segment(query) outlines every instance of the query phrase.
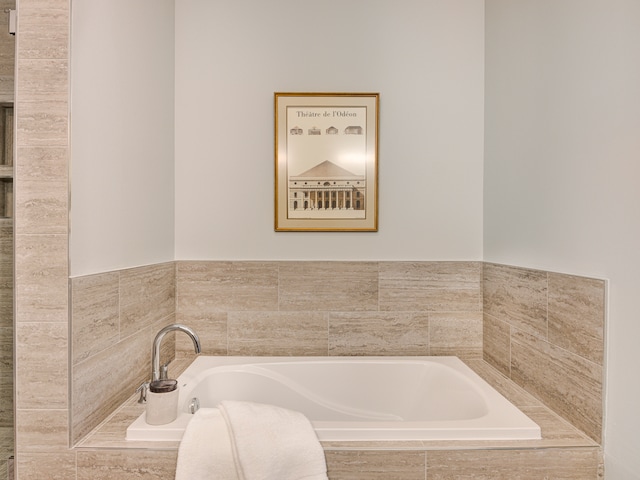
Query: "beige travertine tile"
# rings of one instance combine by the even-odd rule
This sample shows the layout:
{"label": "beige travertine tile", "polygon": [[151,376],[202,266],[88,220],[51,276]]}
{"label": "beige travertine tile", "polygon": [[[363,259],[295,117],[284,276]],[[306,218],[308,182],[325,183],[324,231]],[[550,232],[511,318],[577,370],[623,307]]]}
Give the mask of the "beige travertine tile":
{"label": "beige travertine tile", "polygon": [[[153,441],[145,442],[126,440],[126,431],[128,426],[145,411],[145,405],[138,403],[139,393],[135,392],[128,398],[94,430],[88,435],[75,445],[78,448],[121,448],[125,449],[129,448],[138,449],[142,448],[149,449],[158,448],[158,443]],[[192,363],[193,359],[178,359],[170,363],[169,370],[170,375],[176,378]],[[162,449],[177,449],[180,442],[163,442]]]}
{"label": "beige travertine tile", "polygon": [[539,480],[543,479],[566,480],[597,480],[597,474],[598,452],[596,447],[580,449],[478,450],[456,450],[427,452],[427,480],[450,480],[465,478],[471,478],[479,480]]}
{"label": "beige travertine tile", "polygon": [[329,355],[427,355],[429,342],[429,322],[427,314],[419,313],[350,313],[329,313]]}
{"label": "beige travertine tile", "polygon": [[61,27],[68,27],[70,21],[69,0],[22,0],[19,4],[19,14],[21,25],[38,25],[40,31],[55,31]]}
{"label": "beige travertine tile", "polygon": [[380,262],[380,311],[481,311],[482,305],[481,278],[481,263],[477,262]]}
{"label": "beige travertine tile", "polygon": [[22,480],[76,480],[76,452],[61,449],[54,453],[22,453],[18,452],[16,460],[18,474],[17,479]]}
{"label": "beige travertine tile", "polygon": [[67,399],[68,387],[68,325],[64,323],[22,323],[16,325],[16,408],[23,409],[66,409],[68,405]]}
{"label": "beige travertine tile", "polygon": [[55,12],[49,9],[39,9],[31,5],[32,2],[22,2],[18,3],[18,17],[20,21],[19,32],[20,40],[17,44],[17,64],[21,72],[21,62],[30,59],[69,59],[69,43],[68,6],[65,13],[63,7]]}
{"label": "beige travertine tile", "polygon": [[20,181],[20,187],[15,190],[15,199],[16,217],[20,219],[21,233],[44,234],[68,234],[68,149],[64,147],[19,147],[18,152],[18,161],[16,165],[16,174]]}
{"label": "beige travertine tile", "polygon": [[14,405],[13,396],[13,388],[14,384],[13,377],[13,370],[9,371],[0,372],[0,428],[6,427],[12,429],[14,424],[14,414],[13,409]]}
{"label": "beige travertine tile", "polygon": [[464,359],[465,363],[471,367],[476,373],[491,385],[495,389],[512,403],[520,408],[534,406],[542,406],[541,402],[512,381],[504,374],[494,367],[487,361],[479,359]]}
{"label": "beige travertine tile", "polygon": [[17,89],[18,94],[17,101],[53,100],[67,102],[69,90],[68,73],[68,59],[57,59],[45,58],[43,59],[25,59],[21,60],[21,74],[17,79],[18,82]]}
{"label": "beige travertine tile", "polygon": [[425,480],[425,453],[421,451],[325,451],[329,480]]}
{"label": "beige travertine tile", "polygon": [[437,312],[429,314],[429,355],[456,355],[465,357],[470,356],[482,357],[483,343],[483,321],[481,312]]}
{"label": "beige travertine tile", "polygon": [[597,443],[578,430],[565,420],[546,407],[541,406],[519,406],[520,410],[536,423],[541,429],[542,440],[539,441],[540,446],[546,445],[556,447],[564,445],[567,446],[574,446],[580,442],[585,445],[597,446]]}
{"label": "beige travertine tile", "polygon": [[[13,101],[14,89],[15,52],[16,39],[14,35],[10,35],[5,28],[1,35],[0,48],[0,98],[2,102]],[[0,10],[7,12],[11,9],[16,9],[16,4],[15,0],[3,0],[0,4]],[[8,22],[8,13],[4,13],[3,17],[4,23]]]}
{"label": "beige travertine tile", "polygon": [[186,310],[198,311],[203,315],[231,311],[272,311],[277,310],[278,300],[278,267],[276,262],[232,262],[195,261],[191,262],[177,262],[176,280],[177,292],[177,308],[179,313]]}
{"label": "beige travertine tile", "polygon": [[10,323],[12,317],[8,317],[7,326],[0,326],[0,374],[10,374],[13,370],[13,334],[14,330],[12,324]]}
{"label": "beige travertine tile", "polygon": [[120,334],[121,338],[131,335],[163,319],[175,314],[175,267],[174,262],[128,269],[120,271]]}
{"label": "beige travertine tile", "polygon": [[19,452],[30,452],[59,450],[67,447],[69,438],[68,425],[68,410],[24,410],[18,409],[16,412],[16,447]]}
{"label": "beige travertine tile", "polygon": [[0,327],[12,327],[13,323],[13,268],[14,264],[13,259],[13,220],[0,218]]}
{"label": "beige travertine tile", "polygon": [[16,310],[16,322],[68,322],[68,265],[67,261],[68,247],[67,235],[16,235],[15,259],[16,265],[16,275],[15,294],[18,302]]}
{"label": "beige travertine tile", "polygon": [[77,480],[174,480],[177,461],[177,451],[155,450],[119,450],[77,451]]}
{"label": "beige travertine tile", "polygon": [[603,364],[605,305],[605,282],[601,280],[549,273],[549,341],[574,353],[599,364]]}
{"label": "beige travertine tile", "polygon": [[509,324],[496,319],[490,315],[484,314],[483,329],[483,358],[506,376],[510,376],[511,372],[510,333],[511,328]]}
{"label": "beige travertine tile", "polygon": [[22,102],[20,113],[16,120],[17,142],[17,146],[68,146],[68,127],[69,123],[68,112],[68,103],[64,101],[60,101],[48,100],[49,101],[26,102]]}
{"label": "beige travertine tile", "polygon": [[[543,439],[539,440],[509,441],[502,440],[482,441],[358,441],[354,442],[342,441],[321,442],[326,451],[347,451],[351,452],[370,451],[394,452],[399,451],[419,451],[428,453],[435,450],[452,449],[456,450],[481,449],[529,449],[579,447],[597,447],[596,443],[542,404],[498,372],[485,362],[477,358],[465,360],[471,367],[504,395],[519,406],[528,416],[541,426]],[[126,427],[143,411],[143,407],[137,403],[135,394],[127,400],[103,425],[78,445],[82,448],[154,448],[150,442],[129,442],[125,440]],[[179,373],[190,362],[185,359],[172,363],[171,368]],[[175,442],[162,446],[168,449],[177,449],[179,445]]]}
{"label": "beige travertine tile", "polygon": [[281,262],[279,269],[279,310],[296,311],[376,311],[378,307],[378,264],[373,262]]}
{"label": "beige travertine tile", "polygon": [[322,441],[321,444],[325,450],[325,452],[330,451],[412,451],[425,450],[424,442],[419,440],[382,440],[363,441],[360,440],[356,441]]}
{"label": "beige travertine tile", "polygon": [[[126,405],[120,408],[102,425],[79,443],[76,447],[83,448],[91,448],[93,447],[102,449],[107,448],[135,448],[158,449],[158,443],[151,441],[136,441],[134,442],[126,440],[126,432],[129,425],[141,415],[145,409],[145,405],[136,403],[135,405]],[[180,442],[163,442],[162,448],[178,449]]]}
{"label": "beige travertine tile", "polygon": [[327,319],[323,313],[311,312],[231,312],[228,317],[228,343],[229,355],[283,355],[318,356],[327,355]]}
{"label": "beige travertine tile", "polygon": [[[18,148],[16,162],[16,210],[21,216],[16,223],[16,309],[17,313],[16,408],[20,411],[53,409],[66,411],[68,407],[69,330],[68,319],[68,223],[63,204],[59,203],[52,208],[45,204],[50,198],[63,203],[64,191],[59,189],[58,177],[52,178],[51,193],[35,193],[33,185],[26,187],[22,196],[23,182],[41,178],[36,159],[24,157],[26,151]],[[16,66],[18,77],[22,77],[24,69],[29,69],[24,58],[54,58],[58,53],[64,59],[68,54],[68,32],[69,4],[58,1],[25,0],[18,3],[19,37]],[[53,145],[66,147],[68,143],[68,100],[61,97],[42,99],[36,98],[35,84],[30,87],[33,97],[21,94],[21,88],[16,85],[16,137],[22,146]],[[17,461],[18,479],[75,479],[75,453],[65,447],[50,453],[18,453]],[[53,17],[45,19],[54,4],[62,11],[67,11],[66,19],[54,28],[32,28],[35,18],[52,23]],[[29,435],[31,449],[49,448],[50,435]],[[50,79],[39,76],[41,89],[51,91]],[[18,431],[28,419],[17,418]],[[23,434],[32,431],[27,424]],[[42,183],[42,189],[48,189],[48,184]]]}
{"label": "beige travertine tile", "polygon": [[[191,308],[187,305],[179,306],[180,309],[176,315],[177,322],[186,325],[195,330],[199,338],[201,344],[202,354],[209,355],[224,355],[228,354],[227,313],[212,313],[208,314],[199,312],[197,308]],[[187,356],[194,353],[194,348],[192,340],[187,335],[176,335],[176,355]]]}
{"label": "beige travertine tile", "polygon": [[519,331],[513,331],[512,336],[512,361],[511,376],[513,380],[583,431],[597,442],[601,442],[602,428],[602,367],[536,337]]}
{"label": "beige travertine tile", "polygon": [[130,387],[139,384],[150,375],[151,328],[147,327],[137,334],[129,336],[120,342],[81,362],[73,367],[72,402],[71,416],[72,432],[72,441],[75,443],[97,425],[112,412],[126,399],[134,393],[135,387]]}
{"label": "beige travertine tile", "polygon": [[5,102],[13,100],[14,96],[14,77],[11,75],[0,75],[0,99]]}
{"label": "beige travertine tile", "polygon": [[[175,321],[175,263],[166,263],[83,277],[73,279],[73,307],[79,307],[74,313],[73,324],[80,350],[79,354],[74,356],[72,399],[72,437],[74,442],[78,440],[101,421],[144,380],[150,378],[151,366],[151,347],[153,339],[161,328]],[[161,350],[161,364],[166,363],[174,357],[175,351],[174,333],[165,337]],[[77,322],[84,326],[89,340],[81,338]],[[96,335],[96,325],[103,329],[104,335]]]}
{"label": "beige travertine tile", "polygon": [[14,453],[14,442],[13,444],[14,429],[11,427],[6,427],[2,426],[4,427],[0,427],[0,452],[3,452],[3,457],[0,461],[2,461],[2,459],[6,460],[4,453],[11,452],[6,455],[8,457],[9,455]]}
{"label": "beige travertine tile", "polygon": [[72,345],[72,360],[74,365],[116,343],[119,339],[119,272],[110,272],[71,279]]}
{"label": "beige travertine tile", "polygon": [[547,338],[547,273],[540,271],[508,266],[491,264],[485,264],[483,288],[484,294],[484,313],[532,334]]}

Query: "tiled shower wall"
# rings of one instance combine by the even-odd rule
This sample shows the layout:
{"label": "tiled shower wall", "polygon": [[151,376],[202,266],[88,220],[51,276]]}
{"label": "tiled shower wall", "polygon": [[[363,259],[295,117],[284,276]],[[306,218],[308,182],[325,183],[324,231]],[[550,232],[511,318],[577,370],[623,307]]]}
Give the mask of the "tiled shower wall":
{"label": "tiled shower wall", "polygon": [[606,293],[605,281],[523,268],[484,263],[484,359],[599,443],[602,438],[604,333]]}

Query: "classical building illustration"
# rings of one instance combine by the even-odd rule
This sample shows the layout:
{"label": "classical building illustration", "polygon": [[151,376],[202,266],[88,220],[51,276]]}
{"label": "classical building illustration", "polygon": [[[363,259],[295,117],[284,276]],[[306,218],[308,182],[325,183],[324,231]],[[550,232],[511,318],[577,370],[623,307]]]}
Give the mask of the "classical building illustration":
{"label": "classical building illustration", "polygon": [[364,131],[363,127],[359,126],[348,126],[347,128],[346,126],[344,133],[348,135],[361,135],[365,132]]}
{"label": "classical building illustration", "polygon": [[289,190],[288,207],[290,212],[299,211],[330,211],[342,210],[346,211],[365,210],[366,184],[364,175],[356,175],[328,160],[321,163],[299,175],[289,177]]}

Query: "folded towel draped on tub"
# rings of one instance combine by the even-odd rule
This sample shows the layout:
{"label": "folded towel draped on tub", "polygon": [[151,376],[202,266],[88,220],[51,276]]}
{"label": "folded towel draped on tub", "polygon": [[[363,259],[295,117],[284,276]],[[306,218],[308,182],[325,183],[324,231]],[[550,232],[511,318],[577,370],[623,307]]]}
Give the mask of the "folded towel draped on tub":
{"label": "folded towel draped on tub", "polygon": [[301,413],[269,405],[248,402],[224,401],[215,409],[200,409],[188,424],[179,448],[176,480],[327,480],[324,452],[308,419]]}

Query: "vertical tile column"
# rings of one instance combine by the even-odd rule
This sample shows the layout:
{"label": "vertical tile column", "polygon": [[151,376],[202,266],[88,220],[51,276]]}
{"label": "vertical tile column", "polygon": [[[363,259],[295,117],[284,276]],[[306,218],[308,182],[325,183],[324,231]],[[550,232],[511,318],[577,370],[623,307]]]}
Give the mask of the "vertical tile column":
{"label": "vertical tile column", "polygon": [[16,447],[18,479],[49,478],[53,470],[57,478],[75,478],[75,454],[69,449],[68,396],[68,177],[69,137],[69,83],[68,79],[70,7],[69,0],[19,0],[18,5],[18,22],[16,72],[16,114],[15,242],[16,384]]}

